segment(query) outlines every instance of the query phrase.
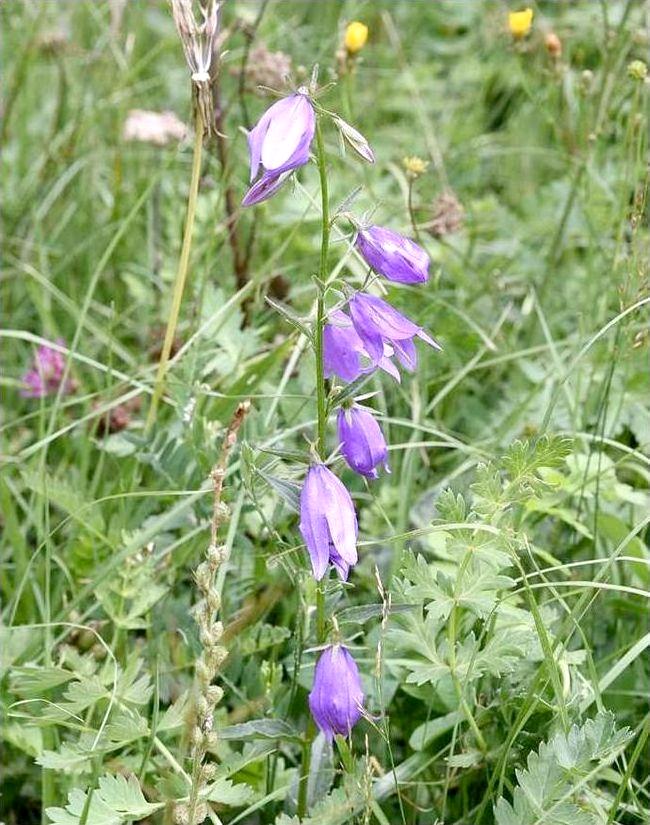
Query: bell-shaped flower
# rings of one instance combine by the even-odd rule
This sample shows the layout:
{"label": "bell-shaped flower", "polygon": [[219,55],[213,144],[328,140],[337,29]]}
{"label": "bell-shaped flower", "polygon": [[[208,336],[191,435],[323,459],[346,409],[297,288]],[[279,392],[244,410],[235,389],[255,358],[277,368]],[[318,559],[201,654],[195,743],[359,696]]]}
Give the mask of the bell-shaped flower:
{"label": "bell-shaped flower", "polygon": [[308,162],[310,147],[315,131],[315,112],[307,94],[299,91],[273,104],[262,116],[256,125],[248,134],[248,140],[251,166],[250,175],[251,182],[255,181],[261,168],[262,174],[249,190],[242,202],[245,207],[266,200],[278,190],[287,179],[292,171]]}
{"label": "bell-shaped flower", "polygon": [[393,354],[393,349],[386,345],[385,351],[377,363],[373,363],[361,339],[355,330],[350,317],[344,312],[340,310],[335,310],[329,313],[329,323],[325,325],[323,332],[323,356],[325,377],[329,378],[335,374],[345,381],[350,382],[355,380],[363,374],[371,372],[378,366],[393,377],[399,382],[400,378],[399,372],[389,357]]}
{"label": "bell-shaped flower", "polygon": [[408,370],[413,372],[417,363],[417,355],[413,338],[418,337],[439,351],[441,346],[421,328],[381,298],[365,293],[356,293],[350,300],[349,304],[351,317],[354,328],[373,363],[377,364],[384,356],[385,346],[389,344],[400,363]]}
{"label": "bell-shaped flower", "polygon": [[[65,359],[63,354],[58,350],[46,345],[41,345],[34,356],[33,365],[22,377],[23,388],[21,392],[22,397],[39,398],[57,393],[61,384],[65,370]],[[75,381],[68,377],[62,392],[66,394],[73,392],[75,388]],[[60,346],[65,346],[63,339],[58,339],[56,343]]]}
{"label": "bell-shaped flower", "polygon": [[365,407],[356,404],[346,409],[342,407],[339,411],[337,419],[337,430],[342,454],[348,464],[355,472],[370,478],[378,478],[377,466],[383,464],[386,470],[390,472],[387,461],[387,445],[382,430],[371,412]]}
{"label": "bell-shaped flower", "polygon": [[414,284],[426,282],[429,277],[430,258],[423,248],[411,240],[390,229],[377,226],[373,226],[360,230],[357,236],[356,245],[358,251],[371,268],[391,281],[408,284]]}
{"label": "bell-shaped flower", "polygon": [[357,563],[358,558],[356,545],[358,530],[355,508],[349,493],[341,481],[324,464],[316,464],[309,469],[300,495],[300,530],[308,550],[315,579],[320,581],[326,573],[329,563],[333,564],[342,580],[347,580],[350,567]]}
{"label": "bell-shaped flower", "polygon": [[349,736],[354,726],[362,716],[364,695],[357,664],[345,646],[336,644],[324,649],[315,667],[313,687],[309,697],[309,706],[314,720],[328,741],[332,741],[335,734]]}

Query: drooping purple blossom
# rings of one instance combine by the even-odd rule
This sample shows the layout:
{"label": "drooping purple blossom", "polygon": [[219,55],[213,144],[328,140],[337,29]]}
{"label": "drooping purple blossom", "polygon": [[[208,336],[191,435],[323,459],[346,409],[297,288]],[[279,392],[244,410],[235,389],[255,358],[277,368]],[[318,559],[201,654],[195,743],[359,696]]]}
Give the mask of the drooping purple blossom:
{"label": "drooping purple blossom", "polygon": [[370,478],[378,478],[377,466],[383,464],[386,470],[390,472],[387,461],[387,445],[382,430],[373,415],[367,408],[355,404],[351,407],[346,409],[342,407],[339,411],[337,419],[337,430],[342,454],[350,467],[356,472]]}
{"label": "drooping purple blossom", "polygon": [[300,521],[299,528],[307,546],[315,579],[320,581],[326,573],[329,563],[333,564],[342,580],[347,580],[350,567],[357,563],[358,558],[356,545],[358,530],[355,508],[349,493],[341,481],[324,464],[316,464],[309,469],[302,490],[300,500]]}
{"label": "drooping purple blossom", "polygon": [[309,697],[309,706],[314,720],[328,741],[332,741],[335,734],[349,736],[352,729],[362,716],[364,695],[357,664],[345,646],[336,643],[323,651],[315,667],[313,687]]}
{"label": "drooping purple blossom", "polygon": [[391,281],[409,284],[425,283],[429,277],[430,258],[424,249],[408,238],[390,229],[377,226],[373,226],[359,231],[356,241],[356,248],[371,268]]}
{"label": "drooping purple blossom", "polygon": [[[57,392],[62,381],[65,368],[65,358],[61,352],[47,345],[40,345],[34,357],[33,366],[22,377],[23,388],[21,392],[22,397],[37,398],[45,397]],[[68,377],[62,392],[66,394],[72,392],[75,385],[73,380]],[[56,343],[60,346],[65,346],[65,342],[61,339],[57,339]]]}
{"label": "drooping purple blossom", "polygon": [[381,298],[365,293],[356,293],[350,300],[349,305],[352,322],[365,350],[375,365],[384,357],[385,348],[387,344],[392,348],[396,357],[407,370],[413,371],[417,363],[417,355],[413,339],[417,337],[436,349],[440,350],[441,346],[421,328]]}
{"label": "drooping purple blossom", "polygon": [[292,171],[308,162],[310,146],[315,132],[315,112],[307,94],[301,90],[272,105],[262,116],[256,125],[248,134],[251,169],[250,176],[251,182],[255,181],[261,166],[263,171],[261,176],[248,191],[242,202],[245,207],[262,202],[270,197],[284,184]]}
{"label": "drooping purple blossom", "polygon": [[329,323],[325,325],[323,333],[323,356],[325,377],[329,378],[335,374],[345,381],[350,382],[355,380],[363,374],[371,372],[378,366],[393,377],[399,382],[400,378],[399,372],[390,359],[394,349],[387,345],[382,356],[377,363],[373,362],[365,348],[363,342],[356,331],[349,316],[341,310],[335,310],[329,313]]}

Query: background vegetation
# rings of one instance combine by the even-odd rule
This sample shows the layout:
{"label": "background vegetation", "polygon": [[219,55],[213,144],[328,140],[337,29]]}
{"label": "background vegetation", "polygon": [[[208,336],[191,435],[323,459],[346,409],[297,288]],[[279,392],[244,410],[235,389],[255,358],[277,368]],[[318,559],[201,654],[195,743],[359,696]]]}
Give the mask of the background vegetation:
{"label": "background vegetation", "polygon": [[[305,319],[311,310],[319,250],[318,174],[312,163],[272,201],[242,214],[239,204],[249,182],[244,128],[268,106],[256,84],[278,88],[277,67],[291,62],[293,83],[305,82],[318,62],[324,103],[367,135],[379,162],[363,168],[327,129],[332,205],[342,203],[361,182],[355,210],[422,240],[433,260],[432,280],[417,290],[390,288],[390,299],[443,342],[443,353],[421,352],[421,367],[400,385],[376,375],[366,383],[389,440],[392,474],[367,485],[343,471],[360,513],[360,562],[347,588],[328,592],[328,608],[363,671],[367,716],[331,754],[317,739],[309,760],[308,823],[639,824],[650,820],[648,772],[650,416],[648,361],[647,81],[637,61],[647,55],[650,31],[646,3],[614,0],[535,3],[531,34],[515,42],[505,1],[227,0],[223,10],[224,43],[218,86],[220,136],[206,144],[189,278],[165,401],[150,434],[143,429],[180,246],[190,172],[192,139],[157,146],[126,140],[123,127],[130,109],[170,110],[191,121],[189,77],[169,10],[164,1],[10,0],[2,3],[3,59],[2,478],[0,693],[2,760],[0,812],[7,825],[182,821],[191,776],[192,680],[201,645],[191,610],[199,597],[193,574],[209,542],[212,498],[209,474],[238,401],[252,400],[223,486],[231,517],[221,528],[230,557],[217,576],[227,648],[210,757],[217,767],[203,791],[212,822],[295,823],[299,773],[310,744],[306,698],[314,666],[313,587],[293,508],[315,416],[313,359],[287,313]],[[76,391],[38,399],[21,397],[22,378],[38,344],[61,338]],[[353,18],[365,21],[371,33],[352,74],[340,74],[342,30]],[[343,236],[336,233],[328,265],[364,277]],[[402,159],[415,154],[430,163],[420,178],[408,179]]]}

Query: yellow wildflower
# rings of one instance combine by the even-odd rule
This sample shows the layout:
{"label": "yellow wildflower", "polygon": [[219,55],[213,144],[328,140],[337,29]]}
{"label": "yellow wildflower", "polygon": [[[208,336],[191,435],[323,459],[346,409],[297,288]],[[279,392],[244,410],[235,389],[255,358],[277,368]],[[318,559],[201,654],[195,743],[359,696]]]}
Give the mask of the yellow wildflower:
{"label": "yellow wildflower", "polygon": [[648,74],[648,65],[641,60],[634,60],[628,64],[627,69],[628,76],[636,80],[643,81],[645,80]]}
{"label": "yellow wildflower", "polygon": [[355,54],[361,50],[366,44],[368,36],[368,27],[364,24],[358,21],[353,21],[346,26],[344,44],[346,49],[349,54]]}
{"label": "yellow wildflower", "polygon": [[520,39],[528,35],[532,27],[533,15],[533,11],[530,7],[526,9],[508,14],[508,27],[513,37]]}
{"label": "yellow wildflower", "polygon": [[408,177],[416,178],[425,172],[428,166],[428,162],[417,156],[408,156],[403,158],[403,165]]}

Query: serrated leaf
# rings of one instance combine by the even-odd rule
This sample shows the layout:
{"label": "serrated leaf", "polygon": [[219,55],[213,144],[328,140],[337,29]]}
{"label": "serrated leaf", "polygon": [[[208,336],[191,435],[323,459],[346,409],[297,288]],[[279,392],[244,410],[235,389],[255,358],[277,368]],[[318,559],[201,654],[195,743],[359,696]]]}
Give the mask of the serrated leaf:
{"label": "serrated leaf", "polygon": [[568,734],[559,733],[547,743],[542,743],[537,752],[529,752],[526,769],[516,771],[518,785],[514,790],[512,804],[503,799],[499,799],[495,808],[496,825],[595,825],[602,821],[598,811],[589,807],[588,795],[580,792],[581,806],[577,805],[572,798],[579,793],[582,785],[588,781],[595,782],[599,768],[604,768],[629,739],[630,735],[628,730],[615,731],[613,714],[600,712],[595,719],[589,720],[582,726],[574,725]]}
{"label": "serrated leaf", "polygon": [[[149,803],[145,798],[135,777],[131,774],[128,779],[122,775],[107,775],[100,778],[98,788],[92,794],[85,818],[86,825],[119,825],[132,819],[141,819],[165,807],[165,803]],[[68,803],[65,808],[53,807],[45,809],[52,825],[79,825],[87,804],[87,794],[78,789],[73,789],[68,796]]]}
{"label": "serrated leaf", "polygon": [[219,778],[208,787],[207,791],[202,797],[212,802],[218,803],[232,807],[238,807],[243,805],[249,803],[254,795],[253,789],[248,785],[244,783],[234,784],[230,779],[224,778]]}
{"label": "serrated leaf", "polygon": [[10,681],[10,690],[19,696],[24,697],[38,696],[75,678],[75,674],[71,671],[55,667],[43,667],[32,665],[13,668]]}

